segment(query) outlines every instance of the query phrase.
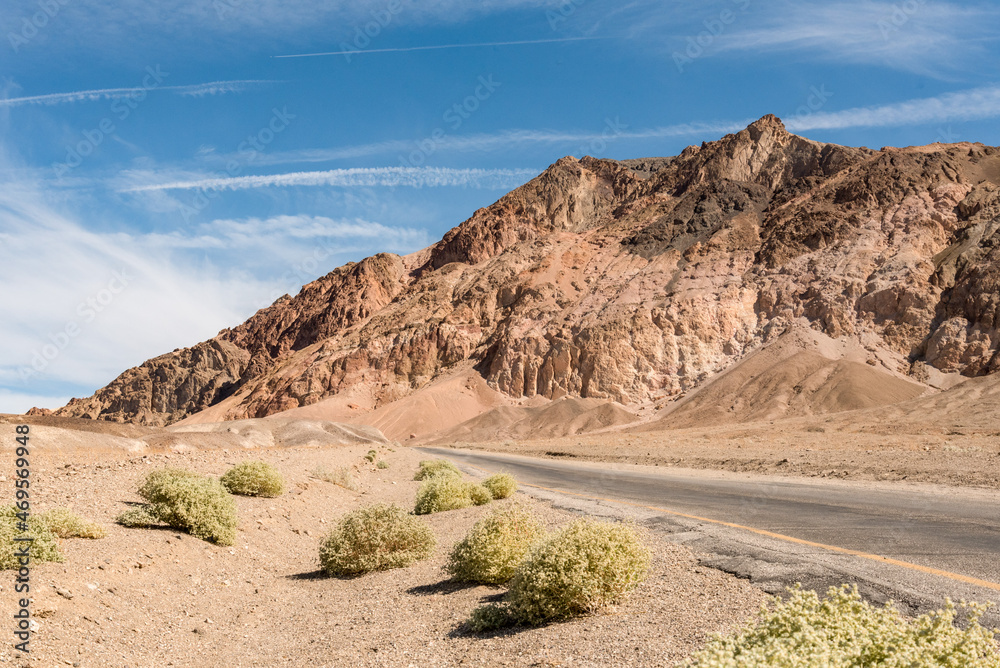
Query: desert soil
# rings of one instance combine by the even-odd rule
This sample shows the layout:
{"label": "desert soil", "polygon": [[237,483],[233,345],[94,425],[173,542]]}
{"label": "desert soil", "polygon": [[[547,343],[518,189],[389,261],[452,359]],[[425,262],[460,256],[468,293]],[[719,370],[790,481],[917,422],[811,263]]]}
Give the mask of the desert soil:
{"label": "desert soil", "polygon": [[559,438],[516,441],[510,440],[479,443],[455,442],[456,447],[544,457],[577,458],[581,460],[812,477],[855,480],[923,482],[958,486],[1000,489],[1000,426],[991,429],[911,425],[905,428],[896,425],[852,424],[847,417],[827,417],[664,431],[595,433]]}
{"label": "desert soil", "polygon": [[[670,666],[703,644],[711,633],[734,629],[749,619],[766,597],[747,582],[697,565],[697,555],[653,532],[647,536],[655,557],[648,579],[623,605],[600,614],[550,626],[477,636],[467,633],[462,624],[474,607],[503,593],[501,589],[453,584],[442,569],[449,549],[490,506],[426,516],[439,542],[433,557],[408,568],[347,579],[324,577],[318,570],[318,541],[341,513],[371,502],[393,502],[411,509],[418,484],[411,479],[422,454],[408,448],[384,445],[377,448],[390,467],[380,471],[363,459],[367,444],[343,447],[260,450],[223,450],[138,456],[38,450],[33,469],[34,512],[65,505],[107,527],[109,536],[100,540],[62,540],[66,563],[36,565],[32,570],[33,613],[39,625],[27,659],[6,642],[0,648],[0,662],[29,666],[581,666]],[[234,463],[249,458],[269,460],[289,479],[290,491],[277,499],[237,498],[240,528],[236,546],[218,547],[172,529],[126,529],[113,523],[113,518],[139,498],[134,492],[146,473],[162,466],[180,466],[218,476]],[[310,476],[312,469],[351,465],[362,484],[357,493]],[[531,504],[551,528],[563,525],[577,516],[517,493],[516,499]],[[10,621],[15,605],[10,571],[0,586],[0,615]],[[9,479],[0,480],[4,490],[13,488]]]}

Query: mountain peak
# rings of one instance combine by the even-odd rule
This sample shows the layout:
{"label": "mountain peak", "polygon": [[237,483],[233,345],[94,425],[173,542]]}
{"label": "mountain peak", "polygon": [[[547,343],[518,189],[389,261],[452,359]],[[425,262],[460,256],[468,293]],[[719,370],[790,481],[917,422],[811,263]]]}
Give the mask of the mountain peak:
{"label": "mountain peak", "polygon": [[746,129],[750,134],[753,141],[759,141],[761,137],[768,134],[773,135],[785,135],[789,134],[780,118],[773,114],[767,114],[749,125]]}
{"label": "mountain peak", "polygon": [[784,122],[777,116],[773,114],[766,114],[749,125],[748,128],[757,128],[759,129],[774,128],[785,130]]}
{"label": "mountain peak", "polygon": [[[862,363],[838,367],[868,379],[868,363],[893,375],[911,370],[916,380],[939,372],[972,375],[1000,372],[996,286],[1000,281],[1000,232],[980,233],[1000,210],[1000,152],[928,148],[881,158],[873,151],[811,141],[788,133],[778,116],[765,115],[742,130],[675,157],[624,161],[564,158],[536,178],[474,214],[421,254],[419,270],[397,256],[382,255],[342,267],[216,338],[129,369],[107,387],[58,411],[59,415],[166,425],[205,410],[212,419],[259,418],[295,408],[326,419],[377,420],[391,439],[449,428],[490,408],[537,397],[609,400],[646,409],[689,393],[789,329],[803,327],[834,339]],[[421,428],[396,427],[392,415],[412,414],[419,405]],[[382,417],[356,412],[360,397]],[[878,403],[889,391],[864,400]]]}

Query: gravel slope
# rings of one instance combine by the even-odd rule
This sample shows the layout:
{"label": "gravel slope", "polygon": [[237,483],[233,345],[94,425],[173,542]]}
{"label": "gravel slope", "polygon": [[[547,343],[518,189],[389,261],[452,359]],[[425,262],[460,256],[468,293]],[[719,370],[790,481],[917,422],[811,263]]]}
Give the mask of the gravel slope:
{"label": "gravel slope", "polygon": [[[392,501],[410,509],[418,484],[410,479],[422,454],[407,448],[377,447],[391,468],[382,471],[362,460],[367,446],[256,451],[210,451],[126,458],[106,454],[58,453],[59,461],[35,459],[34,511],[65,504],[108,527],[108,537],[99,541],[62,540],[66,563],[39,565],[33,569],[34,615],[39,625],[29,661],[15,655],[10,643],[0,647],[0,662],[34,666],[454,666],[670,666],[701,645],[710,633],[735,628],[756,611],[765,596],[745,581],[697,565],[693,552],[650,534],[655,559],[649,579],[625,604],[604,614],[542,628],[479,636],[468,635],[461,624],[474,607],[497,596],[502,590],[454,585],[442,570],[448,550],[489,507],[440,513],[427,518],[439,542],[434,558],[404,569],[349,579],[327,578],[318,573],[318,540],[338,515],[367,502]],[[219,476],[233,463],[250,458],[265,458],[281,470],[290,481],[291,491],[278,499],[237,498],[241,526],[235,547],[216,547],[173,529],[126,529],[111,522],[136,496],[134,492],[145,474],[161,465],[182,466]],[[317,479],[308,473],[317,466],[353,466],[363,484],[358,494]],[[533,505],[551,528],[578,516],[519,494],[518,498]],[[9,576],[0,585],[0,615],[9,620],[15,607]]]}

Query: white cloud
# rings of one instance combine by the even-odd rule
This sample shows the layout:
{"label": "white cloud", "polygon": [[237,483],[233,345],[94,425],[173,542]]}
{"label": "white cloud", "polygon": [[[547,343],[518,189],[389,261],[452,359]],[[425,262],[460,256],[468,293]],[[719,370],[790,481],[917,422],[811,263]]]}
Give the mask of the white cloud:
{"label": "white cloud", "polygon": [[[37,193],[28,188],[7,187],[0,195],[0,228],[8,237],[0,248],[0,279],[4,283],[3,309],[8,315],[0,324],[0,334],[6,345],[0,349],[0,369],[8,382],[13,374],[22,382],[16,390],[31,394],[36,384],[56,380],[71,384],[101,386],[129,366],[153,355],[211,336],[223,327],[239,322],[255,306],[249,302],[267,287],[254,279],[180,258],[127,236],[89,231],[72,218],[50,208]],[[34,366],[37,376],[27,374]]]}
{"label": "white cloud", "polygon": [[[842,129],[866,127],[894,127],[911,125],[987,119],[1000,117],[1000,88],[991,86],[883,105],[860,107],[837,111],[785,116],[786,127],[794,132],[822,129]],[[756,119],[749,118],[735,121],[699,122],[649,128],[625,129],[609,134],[605,133],[515,129],[489,134],[446,136],[435,142],[435,151],[494,151],[541,144],[563,145],[571,149],[588,142],[611,138],[617,140],[658,139],[691,136],[699,139],[712,140],[723,134],[737,132]],[[398,153],[405,157],[408,152],[421,149],[417,140],[404,139],[340,147],[279,152],[258,156],[259,165],[315,163]],[[211,156],[215,160],[226,160],[227,156]]]}
{"label": "white cloud", "polygon": [[[749,122],[686,123],[660,127],[632,130],[620,125],[616,119],[609,119],[606,130],[598,132],[514,129],[488,134],[481,134],[446,136],[434,140],[434,151],[489,151],[511,149],[515,147],[545,144],[566,145],[574,150],[582,144],[611,139],[646,139],[694,136],[709,138],[741,129]],[[256,162],[263,165],[270,165],[323,162],[396,153],[402,154],[404,158],[412,151],[422,151],[419,140],[401,139],[333,148],[277,152],[259,155]],[[226,160],[227,156],[217,156],[215,160]]]}
{"label": "white cloud", "polygon": [[724,30],[708,49],[709,54],[730,51],[757,53],[794,52],[805,58],[817,58],[838,63],[876,64],[927,75],[944,77],[981,63],[980,40],[996,40],[1000,8],[987,5],[971,6],[925,0],[902,2],[863,0],[816,3],[791,2],[786,0],[769,4],[764,11],[751,10],[739,15],[732,28]]}
{"label": "white cloud", "polygon": [[935,97],[918,99],[885,105],[855,108],[831,112],[818,112],[786,120],[786,127],[791,131],[802,131],[816,129],[841,129],[859,127],[891,127],[955,121],[964,121],[1000,117],[1000,87],[985,87],[977,89],[950,93]]}
{"label": "white cloud", "polygon": [[539,171],[531,169],[460,169],[429,167],[381,167],[377,168],[357,168],[220,178],[204,177],[193,180],[152,183],[121,188],[119,192],[131,193],[170,190],[240,190],[267,187],[316,186],[354,187],[360,186],[377,187],[443,187],[454,186],[474,188],[502,189],[518,186],[537,175]]}
{"label": "white cloud", "polygon": [[80,102],[127,98],[140,93],[147,93],[153,90],[173,92],[180,95],[195,97],[240,92],[250,87],[277,82],[266,80],[230,80],[188,85],[98,89],[0,99],[0,107],[14,107],[28,105],[53,105]]}
{"label": "white cloud", "polygon": [[[310,0],[159,0],[150,3],[146,0],[74,0],[59,3],[58,13],[41,28],[27,31],[34,36],[19,49],[46,49],[99,51],[104,55],[118,51],[135,56],[136,49],[168,51],[176,57],[178,40],[212,45],[207,54],[229,51],[245,52],[249,45],[257,50],[268,49],[280,42],[337,44],[353,40],[356,31],[375,30],[377,35],[400,26],[461,22],[469,18],[520,8],[542,8],[553,4],[552,0],[489,0],[485,2],[469,2],[465,0],[440,0],[426,3],[415,0],[359,0],[330,2]],[[38,10],[37,3],[0,2],[0,24],[16,35]]]}
{"label": "white cloud", "polygon": [[294,294],[300,286],[346,262],[382,249],[406,253],[428,244],[425,231],[413,228],[397,228],[360,219],[336,220],[320,216],[290,216],[210,221],[188,232],[134,233],[89,230],[74,214],[55,209],[32,184],[13,182],[0,191],[0,307],[6,315],[0,325],[0,411],[21,411],[35,404],[53,406],[68,393],[86,394],[104,385],[126,369],[156,355],[212,337],[222,328],[235,325],[285,292]]}
{"label": "white cloud", "polygon": [[222,250],[250,261],[256,258],[246,256],[248,251],[272,258],[278,255],[286,255],[288,260],[308,255],[317,244],[325,245],[331,253],[348,243],[376,241],[379,250],[407,253],[430,244],[426,229],[395,227],[361,219],[337,220],[322,216],[300,215],[280,215],[267,218],[219,219],[202,224],[192,233],[177,231],[166,234],[154,233],[142,235],[142,242],[152,247],[163,249],[177,249]]}

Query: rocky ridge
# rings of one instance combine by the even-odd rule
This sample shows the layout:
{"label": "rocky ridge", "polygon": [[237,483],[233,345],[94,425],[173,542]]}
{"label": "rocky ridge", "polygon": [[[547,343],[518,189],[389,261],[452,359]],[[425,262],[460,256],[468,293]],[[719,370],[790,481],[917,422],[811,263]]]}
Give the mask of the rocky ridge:
{"label": "rocky ridge", "polygon": [[210,408],[224,419],[257,418],[343,396],[363,396],[361,410],[374,410],[411,395],[459,369],[471,369],[497,392],[512,398],[597,398],[630,406],[657,405],[690,392],[787,331],[808,327],[836,340],[851,340],[880,371],[927,384],[945,374],[984,375],[1000,369],[1000,150],[971,143],[874,150],[819,143],[788,133],[779,119],[767,115],[740,132],[683,151],[678,157],[625,161],[564,157],[531,181],[478,212],[431,247],[406,257],[384,253],[338,268],[209,341],[152,359],[126,372],[91,397],[73,400],[56,414],[164,426]]}

